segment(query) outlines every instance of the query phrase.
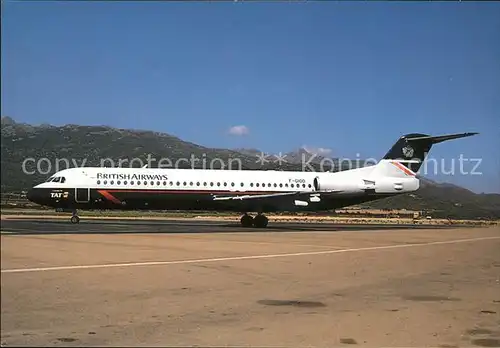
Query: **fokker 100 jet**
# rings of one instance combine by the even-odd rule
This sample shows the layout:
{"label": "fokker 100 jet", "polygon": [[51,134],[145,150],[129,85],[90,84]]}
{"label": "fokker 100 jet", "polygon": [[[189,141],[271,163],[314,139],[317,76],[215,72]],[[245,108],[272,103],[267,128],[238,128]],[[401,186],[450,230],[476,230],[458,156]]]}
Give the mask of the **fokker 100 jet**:
{"label": "fokker 100 jet", "polygon": [[[65,169],[56,173],[47,180],[28,191],[27,198],[32,202],[72,213],[71,223],[79,223],[77,209],[160,210],[185,210],[242,212],[241,226],[265,228],[269,220],[264,214],[269,212],[326,211],[400,194],[416,191],[419,187],[419,180],[416,175],[432,146],[443,141],[471,136],[478,133],[468,133],[434,136],[413,133],[402,136],[377,164],[338,172],[302,172],[292,171],[175,169],[86,167]],[[257,212],[252,217],[248,212]]]}

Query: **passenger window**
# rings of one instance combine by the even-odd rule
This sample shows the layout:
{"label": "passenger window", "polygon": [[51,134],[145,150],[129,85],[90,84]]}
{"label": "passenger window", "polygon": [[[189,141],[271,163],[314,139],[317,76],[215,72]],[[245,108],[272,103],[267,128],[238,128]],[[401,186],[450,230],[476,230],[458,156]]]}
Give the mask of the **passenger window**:
{"label": "passenger window", "polygon": [[163,183],[163,186],[166,186],[167,184],[167,182],[165,180]]}
{"label": "passenger window", "polygon": [[125,184],[123,185],[127,185],[127,181],[122,182]]}
{"label": "passenger window", "polygon": [[130,185],[134,185],[134,181],[132,181],[131,180]]}
{"label": "passenger window", "polygon": [[157,181],[157,186],[160,186],[161,182],[160,184],[160,181]]}
{"label": "passenger window", "polygon": [[101,182],[100,180],[97,180],[97,181],[98,186]]}
{"label": "passenger window", "polygon": [[154,181],[152,181],[150,183],[152,187],[154,185]]}
{"label": "passenger window", "polygon": [[113,179],[112,181],[111,179],[110,184],[113,185],[114,183]]}
{"label": "passenger window", "polygon": [[107,181],[105,179],[103,183],[104,183],[105,186],[107,183]]}
{"label": "passenger window", "polygon": [[259,187],[259,183],[256,183],[256,187]]}
{"label": "passenger window", "polygon": [[118,180],[117,183],[117,185],[120,185],[121,181]]}
{"label": "passenger window", "polygon": [[147,185],[147,181],[144,181],[144,185]]}

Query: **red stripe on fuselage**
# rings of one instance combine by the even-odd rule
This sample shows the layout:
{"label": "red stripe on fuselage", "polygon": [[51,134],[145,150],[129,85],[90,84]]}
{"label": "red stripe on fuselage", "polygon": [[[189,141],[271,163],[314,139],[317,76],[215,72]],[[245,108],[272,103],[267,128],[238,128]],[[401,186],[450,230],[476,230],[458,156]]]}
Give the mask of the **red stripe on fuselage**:
{"label": "red stripe on fuselage", "polygon": [[105,197],[107,199],[117,204],[121,204],[121,201],[119,200],[107,191],[105,190],[98,190],[98,194],[99,193]]}
{"label": "red stripe on fuselage", "polygon": [[400,169],[406,174],[410,176],[415,176],[416,174],[410,170],[405,166],[398,162],[390,162]]}

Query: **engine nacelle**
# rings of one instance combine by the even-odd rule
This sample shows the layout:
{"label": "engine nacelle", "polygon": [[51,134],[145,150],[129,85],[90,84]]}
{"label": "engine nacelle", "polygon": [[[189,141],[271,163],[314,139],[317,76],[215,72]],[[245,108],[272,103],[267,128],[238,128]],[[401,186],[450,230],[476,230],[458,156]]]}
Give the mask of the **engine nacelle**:
{"label": "engine nacelle", "polygon": [[381,178],[376,180],[375,185],[375,193],[390,193],[407,192],[411,192],[416,191],[419,187],[419,180],[415,178],[396,178],[389,177],[385,178]]}
{"label": "engine nacelle", "polygon": [[363,188],[362,181],[357,179],[345,178],[340,179],[340,178],[330,177],[316,177],[313,182],[314,187],[316,191],[337,191],[340,193],[347,193],[345,194],[358,193],[363,192]]}
{"label": "engine nacelle", "polygon": [[415,178],[405,178],[383,177],[375,179],[365,180],[350,178],[320,177],[316,177],[313,182],[316,191],[336,191],[340,194],[351,194],[368,192],[379,193],[390,193],[409,192],[416,191],[419,187],[419,180]]}

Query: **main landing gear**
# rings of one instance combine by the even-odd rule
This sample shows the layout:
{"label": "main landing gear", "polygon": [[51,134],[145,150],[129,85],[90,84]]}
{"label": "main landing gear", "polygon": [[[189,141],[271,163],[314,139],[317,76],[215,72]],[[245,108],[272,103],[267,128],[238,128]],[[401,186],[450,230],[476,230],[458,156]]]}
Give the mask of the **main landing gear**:
{"label": "main landing gear", "polygon": [[241,218],[240,222],[241,222],[242,227],[250,227],[263,228],[267,227],[268,223],[268,218],[264,215],[260,213],[253,217],[245,213]]}

